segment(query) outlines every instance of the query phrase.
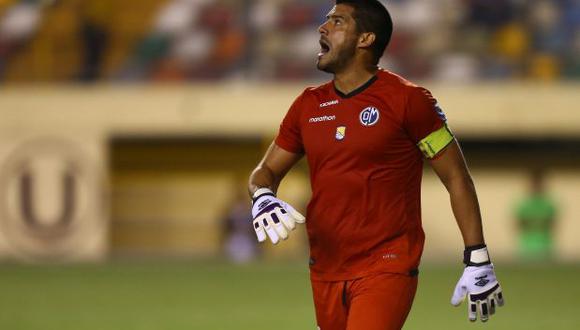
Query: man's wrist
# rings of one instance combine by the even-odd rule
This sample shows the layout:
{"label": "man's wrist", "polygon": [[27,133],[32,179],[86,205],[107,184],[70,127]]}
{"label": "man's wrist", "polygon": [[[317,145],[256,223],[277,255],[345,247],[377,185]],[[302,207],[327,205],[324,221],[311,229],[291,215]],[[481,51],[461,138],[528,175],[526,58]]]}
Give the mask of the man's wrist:
{"label": "man's wrist", "polygon": [[467,266],[479,266],[491,264],[491,262],[487,248],[485,244],[478,244],[480,245],[467,246],[464,251],[464,256],[463,263]]}
{"label": "man's wrist", "polygon": [[271,189],[264,187],[258,189],[253,193],[252,198],[252,203],[255,203],[257,199],[263,196],[274,196],[275,198],[275,195]]}

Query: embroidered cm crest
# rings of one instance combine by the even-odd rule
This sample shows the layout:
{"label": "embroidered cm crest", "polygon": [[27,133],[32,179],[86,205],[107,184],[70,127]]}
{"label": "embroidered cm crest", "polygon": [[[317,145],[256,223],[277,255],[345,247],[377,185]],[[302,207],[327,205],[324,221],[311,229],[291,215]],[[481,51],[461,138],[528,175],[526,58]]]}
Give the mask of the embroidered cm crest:
{"label": "embroidered cm crest", "polygon": [[380,113],[378,109],[375,107],[369,106],[361,111],[360,116],[359,114],[359,119],[362,125],[367,127],[375,125],[378,121],[380,117]]}

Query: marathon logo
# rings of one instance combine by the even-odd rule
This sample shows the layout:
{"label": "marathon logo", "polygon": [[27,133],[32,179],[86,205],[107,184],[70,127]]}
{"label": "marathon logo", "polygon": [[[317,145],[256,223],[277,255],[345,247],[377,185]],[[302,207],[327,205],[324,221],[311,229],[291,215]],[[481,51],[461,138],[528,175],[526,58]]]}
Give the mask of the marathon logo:
{"label": "marathon logo", "polygon": [[309,123],[317,123],[321,122],[332,121],[336,120],[336,116],[334,115],[330,116],[325,116],[317,117],[313,117],[309,119]]}

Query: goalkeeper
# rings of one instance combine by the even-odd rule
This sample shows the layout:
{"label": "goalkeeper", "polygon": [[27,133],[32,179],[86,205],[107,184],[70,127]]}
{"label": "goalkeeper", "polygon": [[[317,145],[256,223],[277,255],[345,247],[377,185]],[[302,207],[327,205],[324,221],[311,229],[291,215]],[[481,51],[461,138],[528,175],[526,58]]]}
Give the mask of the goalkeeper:
{"label": "goalkeeper", "polygon": [[[376,66],[392,36],[392,21],[386,8],[377,0],[338,0],[319,29],[320,41],[317,69],[333,74],[333,80],[316,88],[307,88],[293,103],[281,124],[278,135],[250,177],[249,189],[253,202],[253,225],[259,241],[269,240],[275,244],[287,238],[297,223],[306,223],[310,248],[310,273],[317,323],[320,330],[372,330],[401,329],[411,308],[417,287],[418,269],[424,243],[424,234],[421,223],[420,188],[424,159],[429,163],[449,192],[452,209],[465,245],[463,260],[466,266],[452,296],[451,303],[458,306],[467,296],[468,319],[486,321],[504,301],[485,243],[476,192],[459,146],[448,125],[442,110],[429,91]],[[305,218],[291,206],[276,197],[277,188],[285,175],[304,155],[308,160],[312,193]]]}

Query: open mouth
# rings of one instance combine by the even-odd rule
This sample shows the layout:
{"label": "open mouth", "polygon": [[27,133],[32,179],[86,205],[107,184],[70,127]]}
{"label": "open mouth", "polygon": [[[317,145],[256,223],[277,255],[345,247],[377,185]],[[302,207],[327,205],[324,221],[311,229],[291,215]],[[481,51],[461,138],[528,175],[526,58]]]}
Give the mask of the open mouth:
{"label": "open mouth", "polygon": [[320,57],[324,55],[330,51],[330,47],[329,43],[324,40],[320,39],[322,40],[319,41],[321,49],[318,55]]}

